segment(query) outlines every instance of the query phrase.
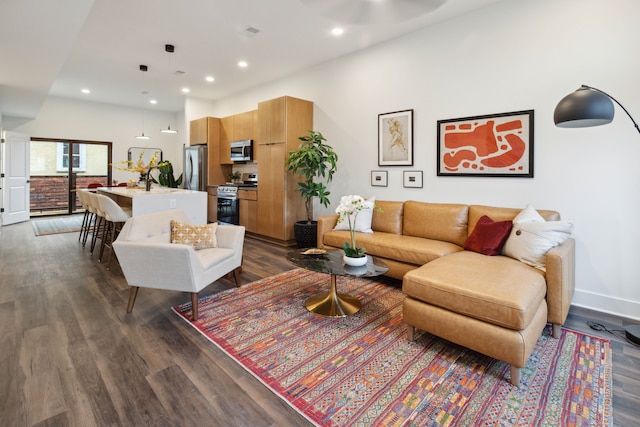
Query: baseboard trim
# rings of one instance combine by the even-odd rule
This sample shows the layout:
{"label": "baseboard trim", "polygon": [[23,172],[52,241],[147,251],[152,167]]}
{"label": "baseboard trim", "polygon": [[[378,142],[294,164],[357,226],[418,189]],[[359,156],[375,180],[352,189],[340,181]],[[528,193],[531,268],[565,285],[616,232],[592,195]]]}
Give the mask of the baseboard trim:
{"label": "baseboard trim", "polygon": [[631,320],[640,321],[640,302],[626,300],[605,295],[576,289],[574,295],[572,302],[573,305],[626,318]]}

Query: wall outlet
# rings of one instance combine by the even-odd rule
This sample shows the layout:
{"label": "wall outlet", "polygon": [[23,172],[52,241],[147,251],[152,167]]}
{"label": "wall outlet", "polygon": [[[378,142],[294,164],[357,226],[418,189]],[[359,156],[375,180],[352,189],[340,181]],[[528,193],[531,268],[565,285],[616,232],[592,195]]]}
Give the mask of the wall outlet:
{"label": "wall outlet", "polygon": [[176,200],[174,199],[170,199],[170,207],[171,209],[175,209],[176,207]]}

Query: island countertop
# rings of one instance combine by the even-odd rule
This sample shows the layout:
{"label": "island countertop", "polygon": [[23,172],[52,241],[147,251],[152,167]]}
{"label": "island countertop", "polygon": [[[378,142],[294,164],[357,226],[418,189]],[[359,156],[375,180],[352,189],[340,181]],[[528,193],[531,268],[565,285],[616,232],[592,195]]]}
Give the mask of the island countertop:
{"label": "island countertop", "polygon": [[173,209],[181,209],[186,212],[193,224],[207,224],[207,192],[154,186],[148,192],[142,187],[101,187],[97,189],[97,192],[110,197],[122,206],[131,208],[133,216]]}

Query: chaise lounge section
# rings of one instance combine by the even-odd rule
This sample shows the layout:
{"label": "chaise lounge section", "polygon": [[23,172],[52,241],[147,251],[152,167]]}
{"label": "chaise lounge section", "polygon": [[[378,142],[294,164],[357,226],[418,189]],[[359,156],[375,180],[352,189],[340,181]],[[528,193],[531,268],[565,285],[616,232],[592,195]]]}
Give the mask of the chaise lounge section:
{"label": "chaise lounge section", "polygon": [[[496,222],[511,221],[519,215],[520,209],[475,205],[427,203],[414,201],[399,202],[376,201],[382,212],[373,211],[371,225],[372,233],[357,233],[357,246],[364,246],[369,254],[381,258],[389,265],[388,276],[403,280],[403,291],[406,295],[403,305],[403,316],[410,340],[414,340],[417,328],[510,364],[512,384],[519,385],[520,370],[526,363],[547,322],[553,324],[553,337],[559,337],[561,326],[567,317],[574,291],[575,241],[569,237],[546,252],[544,266],[537,268],[522,261],[505,255],[490,256],[464,249],[465,243],[482,217],[486,216]],[[338,216],[325,216],[318,219],[318,247],[341,248],[344,242],[349,240],[349,231],[333,230]],[[538,214],[547,222],[561,222],[558,211],[538,210]]]}

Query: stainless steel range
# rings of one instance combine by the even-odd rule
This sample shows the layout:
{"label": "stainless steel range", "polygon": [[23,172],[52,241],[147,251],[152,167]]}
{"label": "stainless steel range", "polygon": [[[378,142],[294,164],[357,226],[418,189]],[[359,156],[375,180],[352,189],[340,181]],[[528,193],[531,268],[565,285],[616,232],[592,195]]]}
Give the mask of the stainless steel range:
{"label": "stainless steel range", "polygon": [[217,196],[218,200],[217,205],[217,218],[219,223],[228,224],[239,225],[239,203],[237,195],[240,188],[253,188],[257,187],[257,174],[245,174],[242,175],[243,184],[227,184],[218,186],[217,191]]}

